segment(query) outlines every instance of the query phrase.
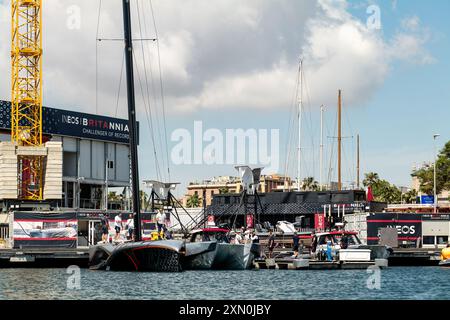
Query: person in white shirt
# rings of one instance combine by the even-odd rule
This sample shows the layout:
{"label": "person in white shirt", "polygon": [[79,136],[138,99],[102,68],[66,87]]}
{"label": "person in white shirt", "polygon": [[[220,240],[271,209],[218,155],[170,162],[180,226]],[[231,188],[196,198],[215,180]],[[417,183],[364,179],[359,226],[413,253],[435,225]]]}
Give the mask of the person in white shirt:
{"label": "person in white shirt", "polygon": [[114,225],[116,233],[114,239],[116,241],[118,241],[119,240],[120,232],[122,228],[122,220],[120,216],[120,214],[118,214],[117,216],[116,214],[114,221]]}
{"label": "person in white shirt", "polygon": [[244,243],[250,243],[251,238],[250,234],[250,230],[246,230],[244,233]]}
{"label": "person in white shirt", "polygon": [[128,231],[128,237],[126,237],[130,240],[134,240],[134,220],[132,215],[127,221],[126,226],[126,227]]}
{"label": "person in white shirt", "polygon": [[165,215],[160,212],[162,211],[158,211],[157,216],[156,214],[156,219],[158,230],[158,236],[161,237],[161,231],[163,230],[163,226],[165,222]]}
{"label": "person in white shirt", "polygon": [[242,240],[242,235],[241,237],[240,233],[236,233],[235,240],[235,244],[241,244],[243,239]]}

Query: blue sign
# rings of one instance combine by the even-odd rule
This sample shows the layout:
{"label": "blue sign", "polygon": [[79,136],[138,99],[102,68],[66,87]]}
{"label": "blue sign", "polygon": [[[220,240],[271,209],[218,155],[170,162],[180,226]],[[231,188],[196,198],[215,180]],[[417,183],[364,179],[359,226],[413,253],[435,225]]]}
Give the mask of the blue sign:
{"label": "blue sign", "polygon": [[421,204],[434,204],[434,196],[432,195],[422,195],[420,201],[421,199]]}

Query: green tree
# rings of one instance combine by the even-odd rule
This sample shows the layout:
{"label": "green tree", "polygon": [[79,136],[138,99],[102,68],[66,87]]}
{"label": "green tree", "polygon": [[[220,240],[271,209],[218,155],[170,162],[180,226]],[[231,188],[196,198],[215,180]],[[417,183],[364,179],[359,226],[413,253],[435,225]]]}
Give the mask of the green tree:
{"label": "green tree", "polygon": [[371,187],[377,183],[378,183],[380,179],[378,174],[373,172],[370,172],[365,174],[365,178],[363,181],[363,185],[366,187]]}
{"label": "green tree", "polygon": [[116,191],[110,191],[108,194],[108,201],[120,201],[121,199],[120,195],[118,195]]}
{"label": "green tree", "polygon": [[401,203],[402,194],[400,189],[394,185],[385,180],[380,179],[379,175],[373,172],[365,173],[365,178],[363,181],[363,185],[366,187],[371,187],[373,196],[375,201],[390,203]]}
{"label": "green tree", "polygon": [[148,208],[150,204],[150,199],[148,195],[145,191],[141,190],[140,191],[140,196],[141,210],[146,211],[147,211]]}
{"label": "green tree", "polygon": [[414,189],[412,189],[410,190],[402,196],[404,203],[411,204],[416,203],[416,200],[418,195],[416,190]]}
{"label": "green tree", "polygon": [[187,204],[186,202],[188,208],[193,208],[200,207],[201,203],[201,198],[197,195],[199,194],[193,194],[195,195],[191,195],[187,200]]}
{"label": "green tree", "polygon": [[304,179],[303,179],[301,187],[302,190],[307,191],[318,191],[319,189],[319,185],[317,181],[315,181],[313,177],[308,177]]}
{"label": "green tree", "polygon": [[[445,145],[438,155],[436,165],[436,190],[438,194],[445,190],[450,190],[450,141],[445,144]],[[420,191],[424,193],[429,195],[434,194],[434,165],[432,164],[417,170],[414,170],[411,175],[419,180],[420,186]]]}

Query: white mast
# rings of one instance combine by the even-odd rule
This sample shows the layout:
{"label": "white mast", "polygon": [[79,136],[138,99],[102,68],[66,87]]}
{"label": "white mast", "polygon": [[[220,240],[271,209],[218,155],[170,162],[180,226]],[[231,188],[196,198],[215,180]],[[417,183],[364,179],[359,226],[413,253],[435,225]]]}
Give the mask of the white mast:
{"label": "white mast", "polygon": [[302,97],[303,99],[303,74],[302,76],[303,68],[303,59],[301,59],[300,62],[300,74],[299,72],[300,80],[300,94],[298,104],[298,151],[298,156],[297,179],[297,190],[300,191],[301,187],[301,173],[300,175],[301,167],[301,138],[302,120],[303,102]]}
{"label": "white mast", "polygon": [[324,107],[325,106],[321,105],[320,110],[320,150],[319,169],[319,188],[322,192],[323,188],[323,146],[324,148],[323,139],[323,119]]}

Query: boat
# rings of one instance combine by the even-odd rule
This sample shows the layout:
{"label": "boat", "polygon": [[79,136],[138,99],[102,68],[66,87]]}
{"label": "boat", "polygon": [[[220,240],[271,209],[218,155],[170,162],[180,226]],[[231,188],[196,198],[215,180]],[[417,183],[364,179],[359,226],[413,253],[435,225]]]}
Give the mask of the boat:
{"label": "boat", "polygon": [[[186,252],[185,263],[186,269],[203,269],[226,270],[244,270],[253,267],[253,260],[260,255],[260,245],[252,243],[238,244],[230,243],[228,235],[231,230],[215,227],[197,229],[192,231],[190,242],[186,244]],[[209,246],[209,252],[206,247],[200,248],[204,251],[195,255],[189,254],[190,246],[200,245]]]}
{"label": "boat", "polygon": [[[114,245],[107,243],[94,246],[90,248],[89,263],[90,269],[97,270],[126,271],[148,271],[177,272],[182,271],[183,262],[186,252],[185,241],[175,240],[142,241],[142,226],[140,202],[138,159],[137,136],[137,126],[135,100],[133,61],[133,43],[131,25],[131,18],[130,1],[122,0],[124,32],[124,50],[126,70],[127,98],[129,127],[130,133],[131,184],[132,190],[132,206],[134,214],[134,228],[135,241]],[[189,250],[196,252],[198,250]]]}
{"label": "boat", "polygon": [[253,260],[260,255],[260,245],[253,243],[240,244],[222,243],[218,243],[217,253],[213,264],[212,269],[221,270],[241,270],[250,269],[253,265]]}
{"label": "boat", "polygon": [[450,267],[450,259],[445,259],[447,260],[443,260],[439,262],[439,266],[446,267]]}
{"label": "boat", "polygon": [[182,271],[182,260],[186,249],[184,240],[159,240],[157,241],[149,241],[127,242],[121,244],[115,245],[109,243],[97,245],[90,248],[89,253],[89,269],[94,270],[121,271],[141,271],[164,272],[178,272]]}
{"label": "boat", "polygon": [[203,228],[190,231],[190,242],[186,242],[186,253],[184,261],[185,270],[203,270],[212,269],[216,256],[219,242],[226,242],[227,240],[226,234],[230,231],[228,229],[216,228]]}
{"label": "boat", "polygon": [[[337,252],[344,250],[365,250],[370,250],[370,260],[381,259],[388,259],[390,254],[392,251],[391,247],[380,245],[369,245],[363,244],[358,237],[357,232],[350,231],[338,230],[339,231],[334,231],[318,233],[313,236],[316,240],[316,244],[317,246],[314,252],[316,255],[319,251],[323,251],[326,249],[328,240],[331,241],[333,249]],[[341,243],[344,241],[344,245]]]}

